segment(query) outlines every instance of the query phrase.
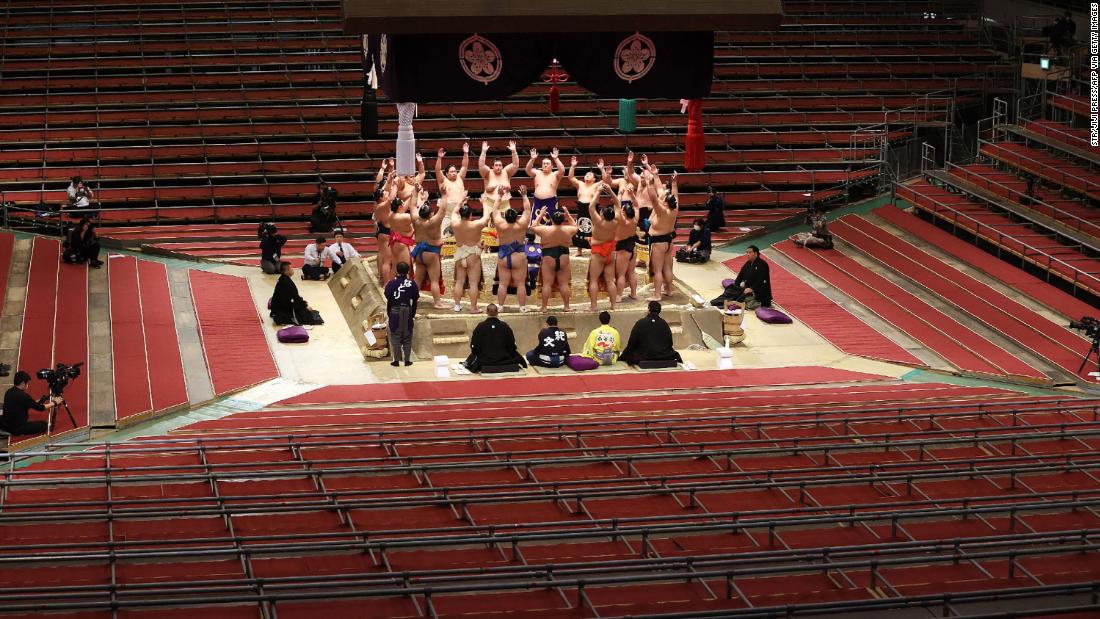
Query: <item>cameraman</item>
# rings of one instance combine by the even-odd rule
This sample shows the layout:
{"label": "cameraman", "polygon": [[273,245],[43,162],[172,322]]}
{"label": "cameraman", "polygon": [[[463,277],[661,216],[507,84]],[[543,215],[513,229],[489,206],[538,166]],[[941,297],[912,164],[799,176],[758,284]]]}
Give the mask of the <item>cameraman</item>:
{"label": "cameraman", "polygon": [[80,216],[76,211],[87,209],[91,208],[91,201],[95,196],[91,189],[86,186],[81,176],[75,176],[71,178],[71,183],[67,190],[68,202],[68,208],[71,216]]}
{"label": "cameraman", "polygon": [[677,251],[675,259],[679,262],[698,264],[709,261],[712,249],[711,230],[709,229],[707,220],[700,218],[694,221],[687,245],[682,247]]}
{"label": "cameraman", "polygon": [[285,236],[277,234],[277,228],[273,223],[265,222],[258,227],[258,235],[260,242],[261,257],[260,266],[264,274],[278,274],[282,248],[287,240]]}
{"label": "cameraman", "polygon": [[14,376],[14,386],[7,390],[4,397],[3,410],[0,420],[0,428],[13,435],[33,435],[45,432],[48,427],[47,421],[29,421],[29,410],[45,411],[54,407],[59,399],[49,396],[44,396],[38,400],[34,399],[26,392],[32,377],[24,371],[17,371]]}
{"label": "cameraman", "polygon": [[1074,45],[1077,26],[1071,11],[1067,10],[1063,16],[1057,18],[1054,23],[1042,29],[1043,34],[1049,37],[1050,41],[1049,49],[1056,55],[1061,55],[1068,54]]}
{"label": "cameraman", "polygon": [[104,263],[99,259],[100,245],[94,227],[94,222],[87,217],[82,217],[78,224],[71,230],[64,244],[63,260],[68,263],[82,264],[86,262],[93,268],[100,268]]}
{"label": "cameraman", "polygon": [[336,213],[336,190],[328,186],[325,181],[319,181],[318,186],[318,192],[315,198],[315,205],[310,215],[308,232],[313,233],[330,233],[338,223]]}
{"label": "cameraman", "polygon": [[828,229],[828,221],[823,208],[819,207],[811,207],[805,222],[811,226],[811,231],[799,233],[789,237],[796,245],[809,248],[832,249],[833,245],[832,236]]}

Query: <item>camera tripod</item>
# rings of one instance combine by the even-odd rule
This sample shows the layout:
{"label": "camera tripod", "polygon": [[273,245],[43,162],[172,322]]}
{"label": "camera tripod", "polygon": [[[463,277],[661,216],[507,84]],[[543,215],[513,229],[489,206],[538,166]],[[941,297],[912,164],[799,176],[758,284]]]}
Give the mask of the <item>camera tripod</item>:
{"label": "camera tripod", "polygon": [[51,433],[56,425],[56,417],[59,408],[63,407],[74,429],[77,427],[72,411],[67,402],[64,398],[63,394],[58,394],[53,397],[61,397],[60,401],[56,402],[55,406],[51,410],[48,420],[47,433]]}
{"label": "camera tripod", "polygon": [[1097,372],[1100,373],[1100,334],[1093,336],[1090,349],[1086,352],[1077,373],[1079,376],[1087,364],[1091,356],[1095,353],[1097,358]]}

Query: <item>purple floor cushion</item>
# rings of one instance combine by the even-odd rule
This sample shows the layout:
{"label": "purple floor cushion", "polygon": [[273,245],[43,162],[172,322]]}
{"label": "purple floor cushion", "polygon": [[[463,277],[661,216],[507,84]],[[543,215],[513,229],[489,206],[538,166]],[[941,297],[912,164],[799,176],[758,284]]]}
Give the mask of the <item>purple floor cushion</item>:
{"label": "purple floor cushion", "polygon": [[599,365],[598,362],[593,359],[579,355],[571,355],[566,360],[565,365],[575,371],[587,371],[596,369]]}
{"label": "purple floor cushion", "polygon": [[771,324],[791,324],[793,321],[788,315],[776,309],[769,307],[760,307],[755,310],[757,318],[766,323]]}
{"label": "purple floor cushion", "polygon": [[303,343],[309,341],[309,333],[301,326],[289,326],[278,330],[277,335],[278,341],[282,343]]}

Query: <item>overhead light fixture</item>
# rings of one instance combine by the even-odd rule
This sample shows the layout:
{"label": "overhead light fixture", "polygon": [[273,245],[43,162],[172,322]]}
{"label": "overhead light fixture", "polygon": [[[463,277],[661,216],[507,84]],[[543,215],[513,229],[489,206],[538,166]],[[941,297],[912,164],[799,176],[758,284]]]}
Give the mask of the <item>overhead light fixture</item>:
{"label": "overhead light fixture", "polygon": [[1050,70],[1050,58],[1046,56],[1041,56],[1039,60],[1039,65],[1042,70]]}

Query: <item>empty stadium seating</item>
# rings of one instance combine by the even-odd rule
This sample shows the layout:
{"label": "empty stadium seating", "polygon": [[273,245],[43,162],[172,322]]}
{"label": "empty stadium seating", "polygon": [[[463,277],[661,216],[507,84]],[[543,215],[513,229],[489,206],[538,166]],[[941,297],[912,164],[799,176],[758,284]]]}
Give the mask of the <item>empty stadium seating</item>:
{"label": "empty stadium seating", "polygon": [[[920,368],[935,354],[962,374],[999,383],[878,374],[817,366],[327,386],[250,410],[123,442],[30,446],[12,452],[0,486],[0,617],[104,617],[499,617],[1079,616],[1099,610],[1100,400],[1045,389],[1057,372],[1072,374],[1085,340],[862,218],[847,217],[834,224],[841,249],[820,253],[780,242],[777,251],[928,349],[918,357],[777,264],[771,272],[778,305],[846,353]],[[295,263],[310,236],[303,221],[321,177],[339,190],[341,218],[359,251],[373,251],[373,178],[380,159],[392,155],[396,120],[392,105],[380,102],[379,140],[358,137],[363,78],[358,39],[343,34],[336,0],[146,1],[6,0],[0,49],[0,202],[14,202],[7,224],[36,229],[74,174],[92,180],[104,211],[101,237],[114,246],[164,255],[255,265],[257,220],[276,220]],[[953,110],[977,107],[1012,84],[1013,70],[979,33],[977,3],[962,0],[787,0],[778,32],[716,32],[714,94],[705,101],[706,169],[680,175],[684,226],[702,213],[708,183],[725,193],[729,228],[714,238],[721,243],[800,217],[809,204],[833,205],[871,192],[880,182],[881,139],[895,145],[943,128]],[[191,311],[211,393],[219,397],[278,376],[265,319],[246,279],[114,255],[100,272],[57,262],[58,243],[36,236],[31,249],[20,361],[36,367],[90,351],[89,302],[105,291],[117,421],[127,423],[186,404],[193,381],[181,360],[180,309]],[[1019,124],[1021,139],[984,144],[981,154],[1002,163],[955,166],[942,174],[897,187],[897,195],[941,228],[892,206],[876,215],[1071,318],[1089,305],[942,230],[973,236],[1078,291],[1100,295],[1097,256],[1059,241],[1043,224],[1094,235],[1091,170],[1074,151],[1082,138],[1075,125],[1038,120]],[[567,80],[557,114],[547,111],[548,83],[535,83],[510,100],[420,105],[417,148],[427,153],[489,138],[497,155],[506,141],[619,165],[627,149],[644,153],[665,172],[683,164],[685,120],[678,101],[638,101],[637,132],[619,132],[616,100],[598,99]],[[1042,200],[1021,205],[1017,170],[1043,175]],[[969,317],[1003,333],[1028,355],[1001,348],[969,325]],[[0,293],[20,242],[0,234]],[[963,192],[963,183],[1013,203],[1034,221]],[[90,415],[87,383],[70,387],[79,423]],[[1055,109],[1083,115],[1088,103],[1066,96],[1049,101]]]}
{"label": "empty stadium seating", "polygon": [[977,186],[1013,203],[1014,210],[1028,214],[1033,221],[1054,221],[1070,229],[1100,240],[1100,211],[1085,204],[1081,201],[1061,197],[1057,191],[1044,189],[1037,183],[1031,196],[1026,196],[1027,182],[1011,172],[999,170],[992,165],[975,163],[962,166],[949,165],[948,170],[953,176]]}
{"label": "empty stadium seating", "polygon": [[[308,6],[249,0],[241,10],[167,2],[144,12],[125,5],[92,5],[74,16],[35,12],[33,2],[14,4],[0,53],[0,171],[4,200],[31,211],[60,203],[70,175],[94,179],[106,223],[119,224],[302,218],[310,204],[316,179],[324,177],[341,192],[340,214],[351,219],[370,217],[373,161],[392,154],[396,112],[384,102],[379,106],[381,140],[360,141],[358,117],[363,80],[357,39],[340,33],[338,3],[324,2]],[[702,206],[706,183],[725,191],[731,226],[789,220],[807,204],[844,200],[850,189],[876,182],[878,149],[856,145],[853,137],[873,126],[894,141],[912,135],[914,125],[941,118],[952,95],[958,108],[981,103],[981,96],[1007,83],[1007,69],[959,19],[911,19],[916,4],[891,16],[851,4],[838,14],[868,11],[885,20],[872,27],[861,18],[813,15],[807,23],[794,11],[774,38],[752,33],[719,33],[716,38],[715,93],[706,103],[707,173],[681,176],[685,227]],[[421,105],[416,123],[420,149],[429,153],[444,145],[454,153],[462,140],[517,138],[523,146],[577,152],[586,166],[599,157],[621,157],[627,148],[646,153],[666,170],[682,162],[684,120],[676,101],[639,101],[636,134],[617,133],[617,101],[594,99],[572,82],[565,82],[559,113],[547,113],[547,84],[538,82],[508,101]],[[225,247],[195,248],[194,255],[232,256]],[[472,192],[479,191],[480,181],[473,173],[467,182]],[[128,32],[137,34],[133,42],[115,39]],[[737,236],[718,233],[717,242]]]}
{"label": "empty stadium seating", "polygon": [[858,387],[825,385],[788,390],[728,388],[672,396],[576,394],[550,410],[495,411],[510,395],[479,405],[457,401],[398,407],[411,417],[398,422],[392,407],[286,405],[182,428],[170,437],[152,437],[18,469],[3,482],[0,555],[13,582],[0,617],[45,611],[91,612],[109,596],[120,613],[200,612],[215,617],[255,616],[271,607],[281,616],[386,617],[415,616],[611,616],[714,611],[728,617],[767,611],[806,612],[825,606],[851,611],[1027,599],[1041,609],[1068,606],[1099,569],[1087,531],[1096,527],[1095,437],[1099,431],[1095,401],[1026,397],[997,389],[869,381]]}
{"label": "empty stadium seating", "polygon": [[1036,148],[1019,143],[1009,142],[985,143],[981,144],[981,153],[1006,164],[1034,175],[1055,186],[1072,193],[1088,197],[1093,200],[1100,200],[1100,175],[1091,171],[1086,167]]}

